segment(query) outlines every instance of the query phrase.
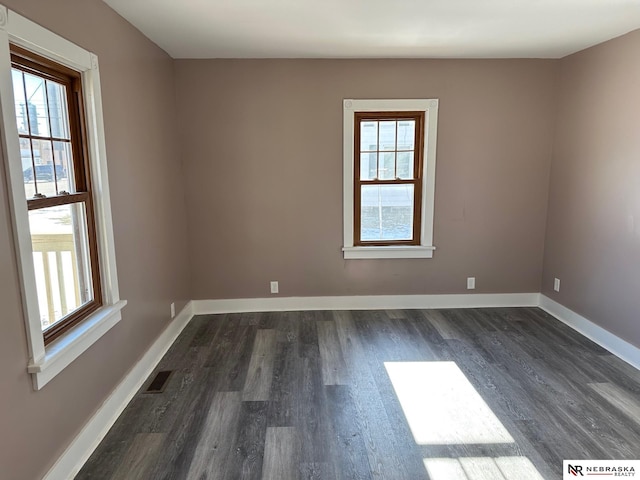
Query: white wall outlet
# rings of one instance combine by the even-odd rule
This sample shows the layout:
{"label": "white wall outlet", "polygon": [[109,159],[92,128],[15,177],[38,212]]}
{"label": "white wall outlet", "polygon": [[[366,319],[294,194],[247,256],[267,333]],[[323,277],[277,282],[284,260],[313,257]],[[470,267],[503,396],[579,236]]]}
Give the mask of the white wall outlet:
{"label": "white wall outlet", "polygon": [[475,289],[475,277],[468,277],[467,280],[467,289],[472,290],[470,289]]}
{"label": "white wall outlet", "polygon": [[554,278],[554,285],[553,287],[554,291],[559,292],[560,290],[560,279],[556,278]]}
{"label": "white wall outlet", "polygon": [[170,306],[170,312],[171,318],[174,318],[176,314],[175,309],[175,304],[173,301]]}
{"label": "white wall outlet", "polygon": [[279,293],[279,286],[278,281],[271,281],[270,284],[270,290],[272,294],[276,294]]}

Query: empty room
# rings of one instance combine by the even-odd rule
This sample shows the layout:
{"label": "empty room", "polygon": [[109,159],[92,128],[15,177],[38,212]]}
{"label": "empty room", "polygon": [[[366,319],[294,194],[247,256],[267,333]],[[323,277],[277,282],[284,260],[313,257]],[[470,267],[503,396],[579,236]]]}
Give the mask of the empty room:
{"label": "empty room", "polygon": [[181,479],[548,480],[596,475],[634,477],[640,470],[640,8],[639,0],[423,0],[371,1],[215,0],[0,0],[0,303],[4,309],[0,339],[0,480],[158,480]]}

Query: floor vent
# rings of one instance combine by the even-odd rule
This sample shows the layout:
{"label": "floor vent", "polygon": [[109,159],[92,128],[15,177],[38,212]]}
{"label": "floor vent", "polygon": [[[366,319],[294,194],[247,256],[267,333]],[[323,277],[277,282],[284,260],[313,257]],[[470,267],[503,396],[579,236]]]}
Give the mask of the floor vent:
{"label": "floor vent", "polygon": [[159,371],[156,375],[151,382],[147,388],[143,393],[162,393],[166,386],[167,382],[173,371]]}

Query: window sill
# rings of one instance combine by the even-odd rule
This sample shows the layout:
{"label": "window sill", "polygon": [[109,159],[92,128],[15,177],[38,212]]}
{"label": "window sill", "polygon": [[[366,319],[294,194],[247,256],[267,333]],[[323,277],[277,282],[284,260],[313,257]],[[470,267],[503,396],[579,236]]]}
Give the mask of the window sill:
{"label": "window sill", "polygon": [[84,352],[122,319],[121,310],[127,304],[126,300],[121,300],[114,304],[101,308],[67,333],[45,347],[45,353],[44,357],[29,364],[27,369],[29,373],[33,374],[34,389],[39,390]]}
{"label": "window sill", "polygon": [[344,259],[383,259],[406,258],[432,258],[435,246],[366,246],[364,247],[343,247]]}

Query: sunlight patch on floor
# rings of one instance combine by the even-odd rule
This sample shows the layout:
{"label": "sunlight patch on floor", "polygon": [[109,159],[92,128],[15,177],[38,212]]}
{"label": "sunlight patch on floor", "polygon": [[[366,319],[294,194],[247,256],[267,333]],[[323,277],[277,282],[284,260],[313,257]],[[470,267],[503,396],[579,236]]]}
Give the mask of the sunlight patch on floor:
{"label": "sunlight patch on floor", "polygon": [[462,457],[460,458],[430,458],[424,459],[424,464],[431,480],[510,480],[515,479],[538,480],[545,480],[527,457]]}
{"label": "sunlight patch on floor", "polygon": [[513,443],[514,440],[459,368],[455,362],[385,362],[385,366],[412,432],[416,443],[420,445],[471,444],[494,444]]}

